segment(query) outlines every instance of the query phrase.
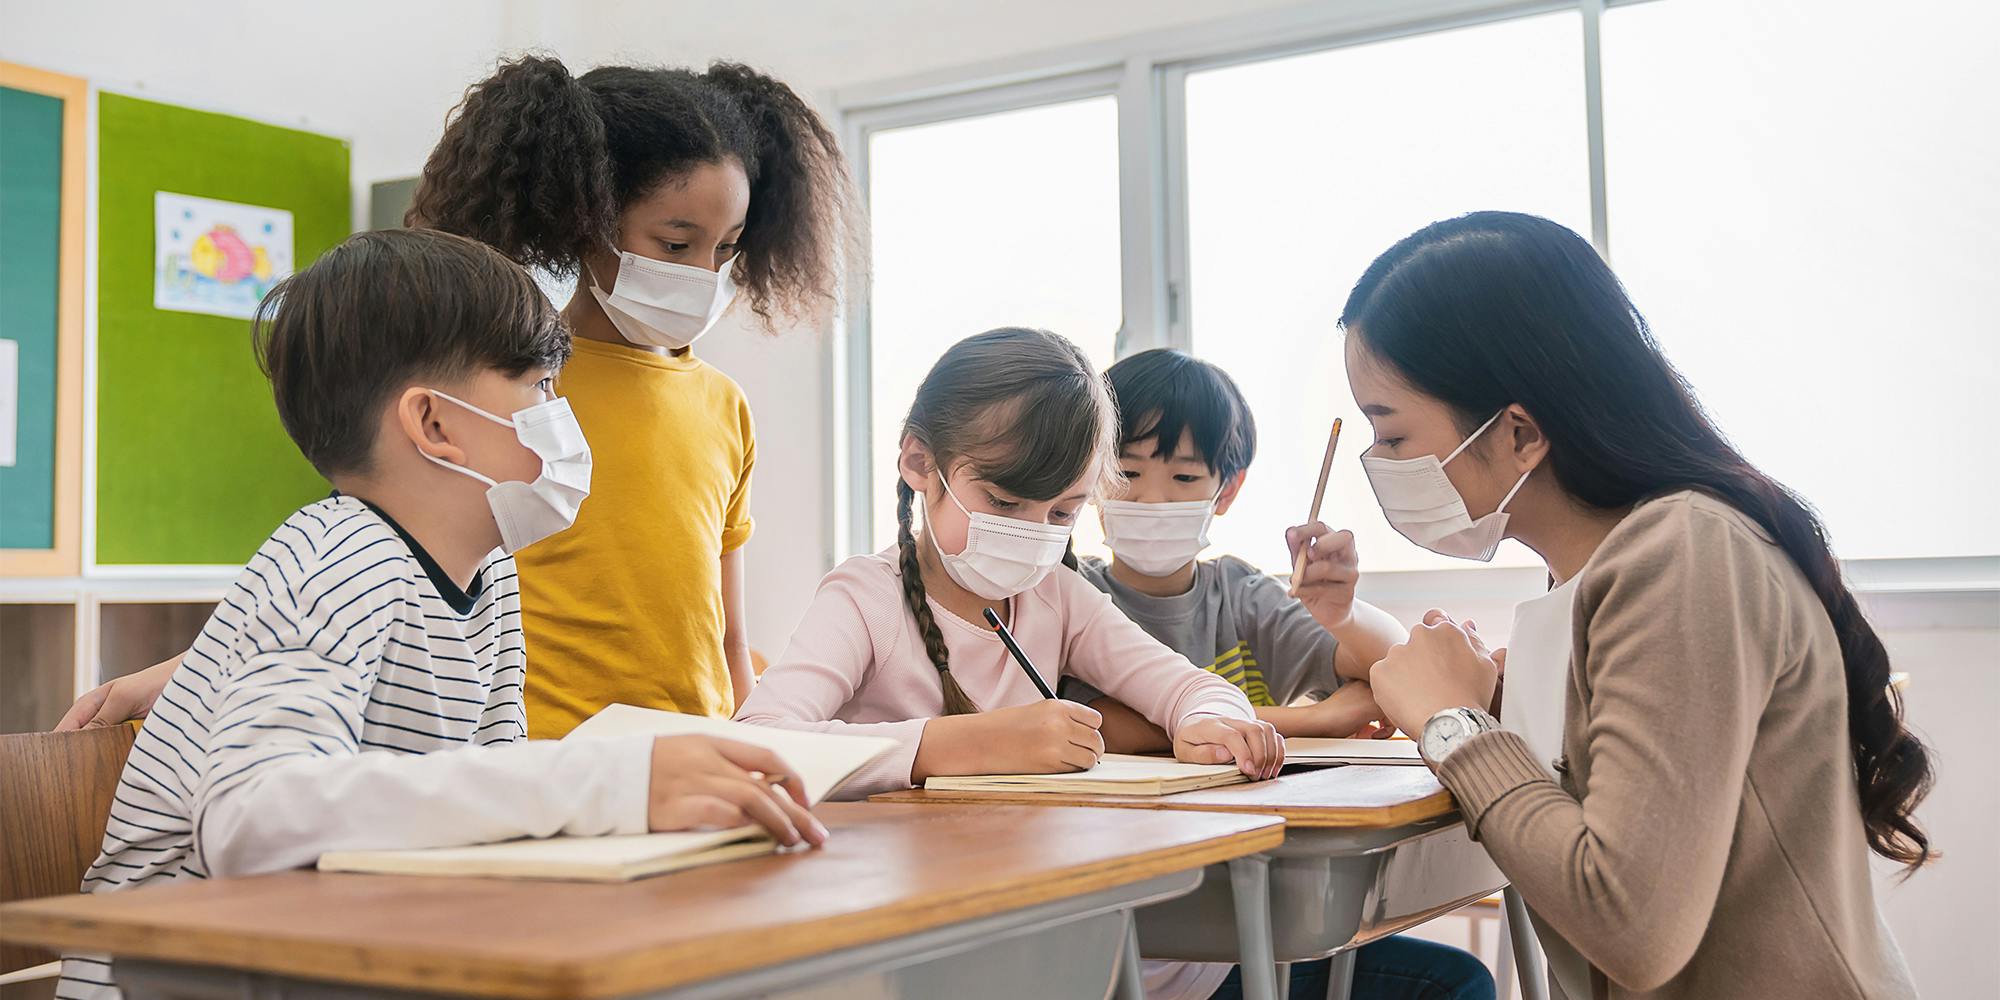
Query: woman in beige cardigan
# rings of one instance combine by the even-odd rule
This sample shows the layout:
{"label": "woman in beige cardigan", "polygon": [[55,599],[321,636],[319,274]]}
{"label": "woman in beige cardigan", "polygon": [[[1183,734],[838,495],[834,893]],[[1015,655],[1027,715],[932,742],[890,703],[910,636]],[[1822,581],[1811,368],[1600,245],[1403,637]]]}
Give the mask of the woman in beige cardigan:
{"label": "woman in beige cardigan", "polygon": [[[1870,850],[1915,868],[1928,858],[1928,840],[1910,815],[1931,782],[1925,747],[1904,728],[1884,648],[1844,584],[1819,522],[1803,501],[1750,465],[1709,421],[1602,260],[1574,233],[1542,218],[1480,212],[1427,227],[1383,253],[1354,288],[1343,314],[1349,384],[1376,437],[1362,460],[1389,521],[1415,542],[1445,554],[1487,560],[1502,537],[1517,538],[1544,558],[1555,588],[1520,608],[1508,651],[1488,654],[1473,626],[1436,611],[1372,670],[1373,692],[1390,720],[1421,740],[1425,756],[1458,800],[1468,825],[1530,907],[1560,996],[1670,998],[1890,998],[1916,995],[1897,948],[1877,913],[1867,856]],[[1299,585],[1316,585],[1310,562]]]}

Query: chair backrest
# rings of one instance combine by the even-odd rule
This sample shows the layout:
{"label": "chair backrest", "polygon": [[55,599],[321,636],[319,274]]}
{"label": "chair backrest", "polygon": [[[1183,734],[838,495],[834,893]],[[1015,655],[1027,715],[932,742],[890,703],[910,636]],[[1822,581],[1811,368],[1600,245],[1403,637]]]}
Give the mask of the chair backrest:
{"label": "chair backrest", "polygon": [[[98,855],[116,787],[135,738],[136,726],[121,725],[76,731],[0,735],[0,903],[77,892],[85,872]],[[42,950],[0,943],[0,974],[40,964],[56,957]]]}

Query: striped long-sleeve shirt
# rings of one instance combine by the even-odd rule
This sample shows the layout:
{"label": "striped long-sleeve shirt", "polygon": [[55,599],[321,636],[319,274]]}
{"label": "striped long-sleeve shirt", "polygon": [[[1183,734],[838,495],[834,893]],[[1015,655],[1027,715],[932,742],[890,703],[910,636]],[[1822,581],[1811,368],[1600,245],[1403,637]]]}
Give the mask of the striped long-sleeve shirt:
{"label": "striped long-sleeve shirt", "polygon": [[[184,658],[142,727],[116,791],[100,856],[86,874],[83,891],[111,891],[177,880],[260,873],[310,864],[326,850],[451,846],[537,835],[645,833],[651,740],[526,742],[522,699],[525,659],[514,563],[503,555],[484,565],[466,594],[395,522],[357,498],[338,496],[304,507],[281,525],[248,563]],[[67,956],[58,997],[87,1000],[118,996],[109,968],[98,956]]]}

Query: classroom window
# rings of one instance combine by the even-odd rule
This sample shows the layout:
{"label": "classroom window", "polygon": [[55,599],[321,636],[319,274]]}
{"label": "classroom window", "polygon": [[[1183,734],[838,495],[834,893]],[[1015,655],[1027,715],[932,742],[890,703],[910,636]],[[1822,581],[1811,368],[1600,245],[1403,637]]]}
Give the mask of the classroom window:
{"label": "classroom window", "polygon": [[1991,340],[2000,291],[1989,270],[2000,249],[2000,64],[1994,59],[2000,9],[1986,0],[1947,0],[1906,18],[1870,0],[1673,0],[1610,10],[1602,23],[1611,258],[1659,341],[1747,458],[1815,503],[1845,559],[2000,553],[2000,522],[1990,516],[2000,485],[1990,437],[2000,378]]}
{"label": "classroom window", "polygon": [[[1100,367],[1112,362],[1121,315],[1116,97],[1104,96],[870,133],[867,151],[873,258],[869,313],[870,480],[866,485],[874,549],[893,544],[896,532],[893,486],[901,423],[921,379],[946,348],[967,336],[1001,325],[1042,326],[1074,340]],[[1086,516],[1076,529],[1079,549],[1093,550],[1102,540],[1095,516]]]}
{"label": "classroom window", "polygon": [[[1356,531],[1364,562],[1372,571],[1464,567],[1465,563],[1425,552],[1395,534],[1383,519],[1357,459],[1372,439],[1347,390],[1337,319],[1349,289],[1375,255],[1422,224],[1472,210],[1501,208],[1541,214],[1588,234],[1590,214],[1579,15],[1568,11],[1192,73],[1185,86],[1192,350],[1231,372],[1257,419],[1258,451],[1237,506],[1210,529],[1215,551],[1240,555],[1273,572],[1289,572],[1282,528],[1305,519],[1333,416],[1346,420],[1322,518]],[[1533,555],[1509,541],[1495,562],[1526,566]]]}

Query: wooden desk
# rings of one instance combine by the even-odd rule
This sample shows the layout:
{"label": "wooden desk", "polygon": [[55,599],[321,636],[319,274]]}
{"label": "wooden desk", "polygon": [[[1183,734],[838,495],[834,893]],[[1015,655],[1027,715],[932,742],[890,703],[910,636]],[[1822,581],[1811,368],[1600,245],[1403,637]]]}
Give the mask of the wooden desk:
{"label": "wooden desk", "polygon": [[[1205,866],[1279,846],[1284,833],[1277,817],[1001,808],[989,809],[833,804],[817,810],[834,834],[824,850],[748,859],[619,885],[332,874],[307,871],[30,901],[0,908],[0,937],[59,949],[110,954],[129,998],[288,995],[302,997],[404,991],[532,1000],[590,1000],[644,994],[699,998],[754,995],[861,974],[896,975],[947,955],[951,973],[980,972],[980,951],[998,949],[1004,970],[980,973],[996,995],[1071,995],[1080,975],[1102,992],[1122,948],[1132,990],[1138,988],[1130,909],[1193,890]],[[983,996],[980,978],[967,974],[954,996]],[[1032,937],[1036,968],[1022,968],[1021,947]],[[1090,941],[1109,950],[1077,951]]]}
{"label": "wooden desk", "polygon": [[[1240,962],[1248,1000],[1272,1000],[1289,963],[1334,956],[1334,1000],[1343,999],[1355,948],[1485,897],[1507,884],[1483,849],[1469,839],[1450,796],[1427,767],[1352,765],[1322,768],[1297,768],[1272,780],[1158,797],[909,790],[875,796],[878,803],[1118,808],[1137,811],[1275,814],[1287,821],[1286,843],[1273,851],[1224,863],[1193,893],[1138,912],[1139,947],[1148,958]],[[1518,955],[1531,933],[1525,920],[1509,922]],[[1211,931],[1234,923],[1235,939]]]}

